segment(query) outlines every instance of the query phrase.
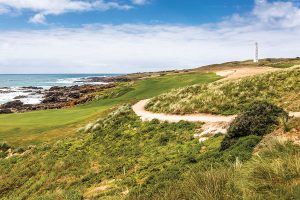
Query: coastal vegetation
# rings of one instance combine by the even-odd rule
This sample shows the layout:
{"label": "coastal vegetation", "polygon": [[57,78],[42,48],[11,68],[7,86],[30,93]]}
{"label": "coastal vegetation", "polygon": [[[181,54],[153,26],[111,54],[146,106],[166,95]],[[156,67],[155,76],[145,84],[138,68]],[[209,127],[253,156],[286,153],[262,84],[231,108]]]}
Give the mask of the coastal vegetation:
{"label": "coastal vegetation", "polygon": [[[163,74],[120,84],[115,87],[94,94],[94,100],[68,109],[50,110],[4,115],[0,115],[0,200],[16,199],[49,200],[64,199],[68,200],[95,199],[164,200],[183,199],[239,199],[300,199],[300,151],[299,140],[300,118],[289,118],[286,111],[300,111],[299,67],[253,77],[223,82],[215,73],[194,72]],[[131,105],[139,100],[153,98],[147,108],[160,112],[174,112],[173,107],[180,108],[174,113],[193,113],[206,111],[211,113],[226,114],[238,114],[236,119],[230,124],[227,135],[221,134],[207,135],[207,140],[200,142],[196,135],[203,132],[203,124],[183,121],[171,123],[154,120],[145,123],[133,112]]]}
{"label": "coastal vegetation", "polygon": [[277,125],[280,123],[280,119],[284,123],[288,121],[288,113],[281,108],[273,105],[267,102],[253,102],[250,106],[243,111],[240,115],[235,118],[228,129],[225,137],[221,144],[221,149],[224,150],[236,143],[239,138],[251,135],[263,136],[273,131],[275,125]]}
{"label": "coastal vegetation", "polygon": [[296,145],[281,139],[273,139],[267,143],[267,144],[260,152],[244,163],[237,159],[232,165],[228,166],[224,165],[206,170],[196,167],[191,170],[182,180],[176,183],[168,189],[162,199],[207,199],[211,200],[220,199],[224,200],[237,199],[300,199],[300,185],[299,187],[300,175],[299,167],[300,159],[300,147]]}
{"label": "coastal vegetation", "polygon": [[284,108],[289,111],[300,111],[300,67],[290,69],[236,80],[222,81],[206,84],[189,86],[184,88],[173,90],[153,98],[146,107],[147,110],[156,112],[180,114],[201,113],[208,113],[228,115],[239,113],[255,100],[267,101]]}
{"label": "coastal vegetation", "polygon": [[[276,196],[294,198],[298,197],[299,163],[300,147],[287,142],[272,144],[267,143],[258,153],[259,157],[253,155],[253,150],[263,137],[259,135],[240,136],[234,144],[224,150],[220,149],[224,136],[219,134],[202,143],[192,136],[203,124],[186,122],[172,123],[160,122],[156,120],[149,122],[142,122],[134,113],[128,104],[120,107],[105,117],[85,126],[78,132],[76,137],[29,147],[5,159],[0,159],[0,172],[1,176],[0,189],[0,196],[4,199],[103,199],[189,199],[193,196],[196,199],[216,199],[223,196],[224,199],[250,197],[253,192],[256,197],[269,198]],[[294,123],[295,128],[300,129],[299,123]]]}
{"label": "coastal vegetation", "polygon": [[4,115],[0,115],[0,141],[4,141],[16,145],[23,145],[34,144],[59,138],[64,138],[74,134],[78,128],[102,116],[105,116],[110,110],[112,108],[123,103],[136,101],[141,99],[150,98],[172,89],[195,84],[202,84],[212,82],[221,78],[214,73],[188,73],[182,74],[174,74],[149,78],[128,83],[122,83],[116,90],[123,91],[117,95],[115,90],[106,90],[100,94],[95,94],[99,96],[93,101],[80,105],[71,108],[63,109],[47,110],[24,113],[20,113]]}

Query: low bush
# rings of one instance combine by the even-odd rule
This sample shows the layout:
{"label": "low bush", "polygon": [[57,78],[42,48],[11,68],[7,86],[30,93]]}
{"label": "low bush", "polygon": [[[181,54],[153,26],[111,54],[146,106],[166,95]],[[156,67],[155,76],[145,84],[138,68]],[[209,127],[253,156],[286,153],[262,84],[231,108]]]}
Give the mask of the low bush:
{"label": "low bush", "polygon": [[295,65],[292,63],[276,63],[272,64],[268,65],[268,66],[276,68],[289,68]]}
{"label": "low bush", "polygon": [[283,109],[276,106],[267,102],[261,101],[251,103],[248,108],[235,119],[231,124],[228,130],[228,132],[221,145],[221,151],[228,148],[237,141],[238,138],[244,137],[249,135],[253,135],[262,136],[271,132],[276,124],[278,124],[281,117],[286,122],[288,118],[288,113],[283,110]]}
{"label": "low bush", "polygon": [[4,152],[11,148],[11,146],[6,143],[0,143],[0,151],[3,151]]}

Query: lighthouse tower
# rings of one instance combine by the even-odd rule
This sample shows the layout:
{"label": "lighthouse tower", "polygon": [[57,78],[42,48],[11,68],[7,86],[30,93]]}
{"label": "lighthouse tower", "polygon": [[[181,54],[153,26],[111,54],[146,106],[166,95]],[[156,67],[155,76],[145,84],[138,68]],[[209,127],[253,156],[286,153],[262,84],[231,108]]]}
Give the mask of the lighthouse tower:
{"label": "lighthouse tower", "polygon": [[253,63],[258,63],[259,62],[258,53],[258,44],[256,41],[255,46],[255,56],[253,61],[255,62]]}

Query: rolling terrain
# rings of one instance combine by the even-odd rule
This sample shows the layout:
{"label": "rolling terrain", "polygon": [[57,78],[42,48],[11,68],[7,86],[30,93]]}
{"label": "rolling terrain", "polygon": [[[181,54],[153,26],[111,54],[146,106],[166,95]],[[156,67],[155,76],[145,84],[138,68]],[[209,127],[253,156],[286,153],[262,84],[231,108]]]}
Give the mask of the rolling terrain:
{"label": "rolling terrain", "polygon": [[260,75],[225,81],[221,81],[206,85],[195,85],[186,87],[182,89],[178,89],[161,95],[154,98],[147,104],[146,108],[150,111],[164,113],[181,114],[204,113],[220,114],[227,115],[236,114],[240,112],[250,103],[254,100],[264,100],[269,101],[286,109],[289,111],[300,111],[300,67],[294,67],[293,69],[281,70]]}
{"label": "rolling terrain", "polygon": [[[270,59],[261,61],[260,65],[251,65],[250,61],[228,63],[190,70],[152,73],[128,83],[120,83],[117,88],[111,89],[95,94],[95,99],[85,104],[66,109],[41,111],[6,115],[0,115],[0,199],[6,200],[15,199],[49,200],[64,199],[128,199],[132,200],[139,199],[225,199],[300,199],[300,145],[300,119],[296,117],[288,117],[288,111],[299,111],[299,67],[292,67],[298,63],[300,59]],[[197,113],[204,112],[222,115],[235,114],[235,118],[230,120],[226,135],[220,133],[204,135],[208,139],[200,142],[197,135],[203,131],[204,126],[201,121],[193,122],[184,121],[144,120],[137,116],[132,107],[137,101],[153,98],[147,108],[153,111],[166,113]],[[262,70],[258,73],[246,75],[240,71],[258,69]]]}

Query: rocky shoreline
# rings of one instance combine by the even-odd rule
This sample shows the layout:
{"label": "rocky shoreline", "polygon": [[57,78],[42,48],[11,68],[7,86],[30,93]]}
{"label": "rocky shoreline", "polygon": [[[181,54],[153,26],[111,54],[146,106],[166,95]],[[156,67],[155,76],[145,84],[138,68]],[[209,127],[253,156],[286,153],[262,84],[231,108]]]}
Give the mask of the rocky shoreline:
{"label": "rocky shoreline", "polygon": [[[102,84],[96,85],[89,85],[87,81],[86,85],[79,86],[77,85],[68,87],[66,86],[63,87],[55,86],[47,90],[39,87],[21,87],[29,95],[41,95],[41,102],[36,104],[24,104],[21,100],[28,96],[24,95],[16,96],[14,101],[11,101],[0,105],[0,114],[5,114],[21,112],[25,112],[37,110],[56,109],[70,107],[79,104],[84,103],[93,99],[94,95],[92,94],[117,86],[113,83]],[[9,88],[3,88],[0,92],[5,93],[9,93],[14,91]]]}
{"label": "rocky shoreline", "polygon": [[[37,110],[56,109],[64,108],[69,107],[89,101],[94,98],[94,93],[103,91],[103,90],[115,87],[117,83],[134,81],[150,77],[163,76],[169,74],[179,73],[182,71],[170,70],[172,71],[150,72],[136,73],[118,76],[96,77],[81,78],[80,80],[73,82],[81,85],[69,86],[62,86],[64,87],[56,86],[52,87],[49,89],[45,89],[41,87],[21,87],[22,94],[18,95],[13,98],[14,100],[0,105],[0,114],[5,114],[23,112],[33,111]],[[7,94],[20,91],[7,87],[2,87],[0,90],[0,94]],[[39,96],[39,101],[36,103],[24,103],[24,100],[33,96]]]}

